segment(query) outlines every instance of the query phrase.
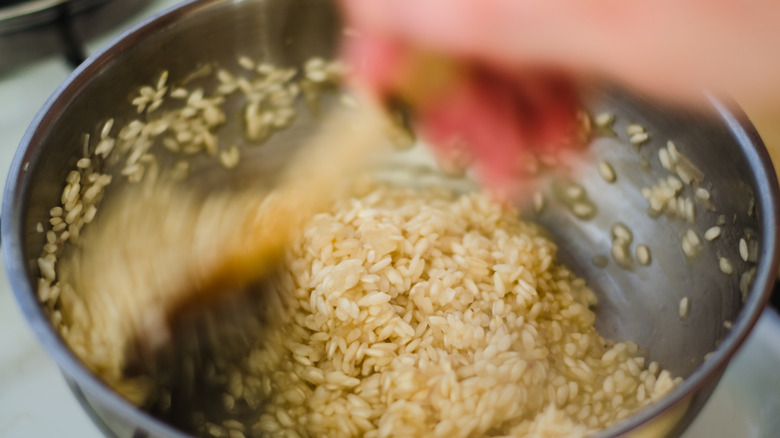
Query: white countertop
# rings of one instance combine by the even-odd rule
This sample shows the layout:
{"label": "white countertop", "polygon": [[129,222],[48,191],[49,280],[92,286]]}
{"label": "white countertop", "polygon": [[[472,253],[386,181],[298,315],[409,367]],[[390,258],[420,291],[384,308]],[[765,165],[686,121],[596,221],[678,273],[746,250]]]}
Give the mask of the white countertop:
{"label": "white countertop", "polygon": [[[54,362],[42,349],[26,323],[13,297],[3,264],[0,268],[0,410],[0,436],[12,438],[31,437],[71,437],[88,438],[101,436],[70,391]],[[744,347],[732,363],[708,405],[686,433],[684,438],[725,437],[775,437],[780,427],[780,322],[776,313],[767,310]],[[4,181],[15,150],[32,118],[58,84],[66,78],[70,70],[60,56],[44,56],[4,76],[0,68],[0,178]],[[125,18],[121,26],[105,34],[89,39],[87,48],[91,52],[134,23],[177,2],[173,0],[150,0]],[[0,67],[3,60],[0,54]]]}
{"label": "white countertop", "polygon": [[[3,262],[0,272],[0,437],[11,438],[53,437],[70,438],[89,438],[102,436],[71,392],[55,363],[43,350],[25,320],[13,296]],[[33,117],[61,82],[72,72],[62,56],[46,51],[37,58],[21,56],[25,61],[22,66],[3,76],[2,72],[13,69],[4,63],[8,61],[0,47],[0,181],[4,184],[15,151]],[[105,14],[110,14],[113,20],[122,22],[114,29],[87,39],[86,52],[91,53],[140,20],[179,2],[178,0],[128,0],[139,5],[134,7],[109,3],[75,20],[77,32],[88,34],[96,31],[82,28],[104,19]],[[54,30],[42,29],[43,36],[31,36],[27,33],[3,37],[6,44],[49,44]],[[117,14],[124,14],[129,8],[133,13],[117,19]]]}

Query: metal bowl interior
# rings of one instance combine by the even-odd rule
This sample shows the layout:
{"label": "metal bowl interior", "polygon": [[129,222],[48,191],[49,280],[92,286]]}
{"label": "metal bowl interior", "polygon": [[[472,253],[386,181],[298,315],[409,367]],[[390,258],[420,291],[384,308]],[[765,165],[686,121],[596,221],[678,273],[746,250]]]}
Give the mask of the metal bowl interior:
{"label": "metal bowl interior", "polygon": [[[599,296],[597,327],[604,337],[631,340],[647,349],[650,358],[687,380],[662,400],[598,435],[619,437],[631,431],[639,433],[666,416],[665,432],[679,434],[705,403],[728,362],[754,325],[774,283],[778,258],[777,223],[778,191],[776,176],[761,141],[747,119],[734,105],[708,96],[708,108],[689,111],[667,108],[613,89],[598,96],[590,103],[590,112],[610,111],[618,116],[614,129],[618,137],[598,137],[587,151],[576,176],[599,210],[591,220],[579,220],[548,192],[549,205],[533,218],[546,227],[559,245],[559,258],[589,282]],[[97,134],[104,121],[113,117],[120,126],[137,116],[129,101],[141,85],[153,82],[162,70],[168,70],[172,81],[180,80],[203,65],[235,66],[238,56],[248,56],[282,65],[299,65],[311,56],[333,57],[340,24],[331,3],[314,0],[204,0],[186,3],[136,27],[81,66],[47,103],[30,127],[14,159],[3,200],[2,219],[3,250],[12,286],[26,317],[77,393],[81,393],[108,432],[116,436],[185,436],[181,432],[143,412],[109,389],[67,348],[36,300],[36,263],[44,238],[35,228],[58,201],[66,175],[81,155],[82,133]],[[663,216],[651,218],[639,190],[669,174],[658,163],[657,152],[670,139],[703,171],[717,211],[700,210],[693,224]],[[302,116],[295,125],[254,150],[244,164],[254,172],[273,172],[285,163],[285,144],[298,142],[311,132],[311,119]],[[650,246],[653,262],[648,266],[621,267],[609,258],[610,228],[617,221],[631,226],[635,242]],[[690,228],[701,236],[723,214],[728,220],[722,236],[695,258],[687,259],[680,248],[680,236]],[[737,244],[748,229],[759,243],[759,259],[756,264],[742,262]],[[649,142],[635,149],[626,142],[625,125],[640,122],[652,136]],[[597,172],[594,163],[609,159],[619,178],[610,185]],[[744,302],[739,291],[740,274],[755,266],[755,274]],[[735,274],[727,275],[718,269],[718,257],[728,257],[734,264]],[[691,299],[690,315],[682,320],[677,311],[682,297]],[[226,131],[221,136],[241,142],[239,132]],[[594,256],[607,256],[607,266],[594,264]],[[639,163],[644,159],[651,165],[644,171]],[[724,328],[724,321],[734,322],[731,330]]]}

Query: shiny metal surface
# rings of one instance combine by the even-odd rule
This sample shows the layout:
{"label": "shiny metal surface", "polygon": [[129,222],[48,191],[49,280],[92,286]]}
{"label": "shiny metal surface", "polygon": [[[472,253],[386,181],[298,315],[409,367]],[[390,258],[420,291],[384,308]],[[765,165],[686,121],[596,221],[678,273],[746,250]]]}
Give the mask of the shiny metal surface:
{"label": "shiny metal surface", "polygon": [[[705,403],[723,371],[731,349],[740,344],[748,329],[771,291],[776,262],[776,219],[769,220],[777,208],[776,178],[760,139],[736,106],[709,97],[709,109],[693,111],[668,108],[623,94],[607,93],[593,103],[594,114],[605,109],[618,114],[614,130],[619,136],[597,138],[590,146],[575,179],[586,188],[600,211],[591,221],[581,221],[559,207],[546,210],[536,219],[551,231],[559,245],[559,257],[587,279],[599,297],[596,328],[607,338],[631,339],[648,350],[650,359],[660,362],[674,374],[686,377],[686,381],[667,398],[622,424],[639,423],[642,416],[655,419],[647,431],[630,436],[665,436],[655,428],[667,418],[672,436],[679,434]],[[659,163],[657,151],[671,139],[706,175],[705,185],[712,194],[717,211],[698,209],[695,224],[662,216],[652,219],[640,189],[651,185],[670,174]],[[610,228],[618,221],[632,229],[635,244],[644,243],[650,247],[653,261],[647,268],[636,264],[630,269],[621,268],[610,256]],[[739,274],[748,268],[739,255],[738,244],[746,229],[754,230],[761,238],[760,274],[755,280],[748,300],[743,306],[739,292]],[[729,220],[720,239],[709,243],[697,258],[686,259],[680,245],[680,236],[691,228],[701,237],[720,215],[725,215]],[[637,148],[628,143],[625,126],[634,122],[642,124],[651,135],[651,141]],[[618,175],[616,184],[606,184],[594,165],[604,158],[610,162]],[[734,263],[736,274],[728,276],[719,271],[717,259],[725,256]],[[686,296],[692,302],[690,316],[682,320],[678,314],[679,301]],[[621,425],[596,436],[620,436]],[[603,255],[610,261],[601,268],[593,259]],[[644,171],[639,163],[642,157],[650,161],[650,168]],[[752,201],[759,206],[757,215],[748,215]],[[725,320],[736,321],[734,329],[728,330],[722,325]],[[707,362],[702,358],[711,351],[716,351]]]}
{"label": "shiny metal surface", "polygon": [[[576,177],[598,206],[598,215],[584,222],[550,204],[537,218],[560,245],[559,257],[586,278],[600,297],[598,328],[605,337],[630,339],[649,349],[650,357],[687,380],[664,399],[598,436],[657,436],[659,432],[678,436],[707,400],[728,362],[755,323],[774,283],[778,259],[777,224],[778,190],[776,177],[760,139],[744,116],[730,104],[711,98],[704,113],[673,110],[611,90],[592,101],[593,112],[607,109],[618,114],[617,138],[598,138],[590,148]],[[107,433],[117,436],[185,436],[129,404],[96,379],[63,344],[36,303],[33,264],[43,240],[34,228],[58,198],[65,177],[80,153],[82,132],[96,133],[103,121],[113,116],[119,125],[137,116],[127,102],[138,86],[153,81],[163,69],[169,70],[171,79],[182,78],[202,64],[234,66],[236,57],[245,55],[284,65],[296,65],[313,55],[332,56],[339,27],[337,17],[329,3],[317,0],[206,0],[187,3],[123,35],[113,46],[89,58],[52,97],[33,122],[14,160],[3,200],[2,219],[3,251],[15,293],[30,324]],[[731,230],[714,243],[715,253],[740,261],[736,244],[744,227],[752,228],[759,237],[760,253],[756,275],[746,303],[741,302],[737,275],[726,276],[719,271],[715,257],[707,253],[689,262],[680,250],[679,237],[689,225],[663,217],[651,220],[639,190],[665,175],[657,161],[657,150],[670,138],[705,172],[719,213],[737,219]],[[635,240],[651,247],[653,264],[625,271],[611,261],[604,267],[594,266],[593,255],[609,255],[609,229],[617,220],[631,226]],[[309,126],[304,118],[248,157],[264,171],[272,172],[284,163],[283,145],[307,135]],[[653,137],[637,151],[626,143],[623,128],[627,122],[641,122]],[[618,175],[617,184],[606,184],[591,164],[605,157],[611,161]],[[715,213],[701,212],[692,227],[701,234],[714,222]],[[677,305],[684,295],[692,299],[691,315],[683,321],[678,317]],[[647,156],[652,165],[649,171],[639,169],[639,156]],[[751,216],[746,213],[753,196],[758,214]],[[723,320],[735,321],[731,331],[724,329]],[[702,357],[716,348],[706,363]],[[745,267],[735,263],[737,273]]]}

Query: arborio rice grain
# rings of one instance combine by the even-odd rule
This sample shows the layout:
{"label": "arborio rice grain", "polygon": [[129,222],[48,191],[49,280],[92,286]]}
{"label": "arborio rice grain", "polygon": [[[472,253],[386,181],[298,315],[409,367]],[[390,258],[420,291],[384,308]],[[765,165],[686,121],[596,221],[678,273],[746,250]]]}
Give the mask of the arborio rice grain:
{"label": "arborio rice grain", "polygon": [[604,340],[594,329],[595,296],[584,281],[556,262],[556,247],[537,226],[517,220],[517,213],[498,206],[481,194],[455,196],[443,192],[379,187],[365,195],[337,203],[331,212],[315,216],[288,253],[287,282],[291,291],[277,290],[280,299],[267,311],[271,322],[232,378],[239,380],[230,391],[230,403],[262,400],[262,413],[252,427],[254,436],[545,436],[580,436],[615,422],[666,393],[679,382],[653,362],[647,369],[635,343]]}
{"label": "arborio rice grain", "polygon": [[[237,363],[223,361],[214,380],[225,389],[219,398],[225,412],[194,412],[192,422],[198,433],[208,436],[368,436],[579,436],[611,424],[663,395],[679,382],[656,363],[646,364],[633,343],[604,340],[593,328],[595,296],[580,278],[555,261],[555,246],[537,226],[519,221],[516,213],[496,206],[483,193],[457,196],[437,190],[418,191],[381,186],[337,203],[330,212],[314,217],[289,251],[282,289],[270,291],[264,329],[258,333],[248,354]],[[291,121],[289,102],[300,92],[318,94],[311,84],[332,74],[318,62],[308,62],[305,71],[310,86],[288,84],[291,74],[245,58],[239,64],[260,74],[256,81],[237,78],[220,69],[217,95],[205,98],[202,89],[171,88],[170,98],[187,101],[185,108],[167,113],[160,108],[168,87],[165,71],[155,85],[142,88],[133,103],[140,113],[161,112],[148,123],[133,121],[113,135],[113,118],[104,123],[93,153],[79,161],[59,208],[51,212],[50,229],[39,224],[38,231],[52,233],[52,246],[75,240],[82,225],[91,222],[110,176],[92,172],[99,158],[113,157],[129,180],[137,182],[154,174],[149,158],[150,139],[160,137],[167,151],[188,155],[200,151],[217,156],[224,167],[234,167],[241,158],[236,148],[216,148],[212,130],[224,123],[224,114],[218,110],[226,96],[240,90],[248,101],[244,114],[250,139],[261,140]],[[119,392],[140,404],[154,383],[144,377],[130,381],[123,375],[107,331],[72,323],[85,321],[78,292],[54,270],[59,250],[39,258],[41,301],[52,307],[52,319],[76,353]],[[263,114],[255,112],[257,100],[267,85],[284,85],[283,92]],[[184,180],[191,170],[188,160],[177,161],[170,177]],[[596,208],[577,189],[573,207]],[[607,113],[597,123],[610,126],[615,118]],[[542,195],[534,199],[538,211],[544,207]]]}

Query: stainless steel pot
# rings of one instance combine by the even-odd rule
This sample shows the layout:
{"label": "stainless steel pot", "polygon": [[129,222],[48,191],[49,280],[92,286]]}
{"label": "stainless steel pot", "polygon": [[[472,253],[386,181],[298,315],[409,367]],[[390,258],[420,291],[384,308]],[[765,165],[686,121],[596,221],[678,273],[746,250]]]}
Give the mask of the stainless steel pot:
{"label": "stainless steel pot", "polygon": [[[778,184],[768,155],[746,116],[731,103],[707,96],[708,107],[700,111],[672,110],[618,91],[608,91],[590,103],[593,113],[607,109],[619,115],[614,129],[622,138],[598,138],[586,153],[586,162],[608,158],[618,174],[617,184],[605,184],[593,166],[585,166],[577,176],[599,209],[595,217],[585,222],[552,204],[535,218],[553,233],[563,260],[589,281],[599,296],[597,327],[605,337],[630,339],[647,348],[652,358],[686,381],[663,399],[597,436],[678,436],[706,402],[730,360],[753,327],[775,282],[778,259]],[[260,57],[280,65],[299,65],[313,55],[332,56],[339,29],[338,17],[331,4],[320,0],[204,0],[185,3],[134,28],[88,60],[53,95],[30,126],[14,159],[5,190],[2,212],[3,251],[14,292],[24,313],[43,345],[57,362],[77,397],[106,435],[125,437],[181,437],[186,435],[131,405],[93,375],[65,345],[37,302],[35,262],[45,237],[36,232],[36,224],[46,219],[49,208],[56,204],[66,176],[80,155],[82,132],[95,133],[109,116],[121,124],[135,116],[128,97],[142,84],[152,81],[165,68],[173,80],[184,77],[201,64],[214,63],[230,67],[240,55]],[[650,218],[638,188],[655,183],[665,172],[657,162],[656,153],[671,138],[704,173],[718,212],[701,210],[693,226],[664,217]],[[609,228],[618,221],[631,225],[635,241],[650,245],[654,262],[648,267],[625,269],[610,261],[604,267],[595,255],[609,255]],[[685,259],[680,248],[680,236],[690,227],[702,235],[720,214],[729,219],[725,233],[696,259]],[[266,146],[256,149],[255,160],[277,168],[282,162],[277,145],[294,139],[307,127],[295,125],[290,132],[276,137]],[[759,244],[759,259],[754,265],[741,262],[738,244],[746,229],[752,230]],[[641,122],[651,134],[651,141],[636,150],[627,145],[623,131],[628,122]],[[754,266],[756,270],[744,302],[739,291],[739,274]],[[719,271],[715,254],[733,260],[736,273],[729,276]],[[676,307],[684,296],[691,300],[690,316],[681,320]],[[652,165],[641,171],[641,156]],[[734,322],[730,330],[724,327],[724,321]]]}

